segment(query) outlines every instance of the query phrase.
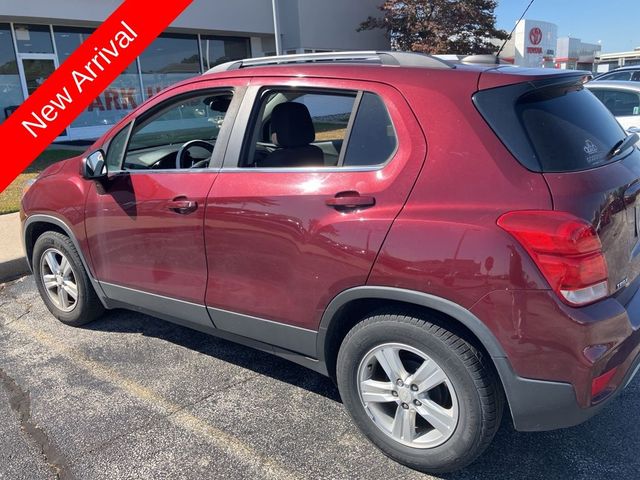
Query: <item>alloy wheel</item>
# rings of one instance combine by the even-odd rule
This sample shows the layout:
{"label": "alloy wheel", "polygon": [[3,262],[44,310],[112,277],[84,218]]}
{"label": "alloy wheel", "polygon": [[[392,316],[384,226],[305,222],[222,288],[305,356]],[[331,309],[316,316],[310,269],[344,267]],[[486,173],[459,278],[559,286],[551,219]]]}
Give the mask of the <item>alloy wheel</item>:
{"label": "alloy wheel", "polygon": [[49,248],[42,254],[40,262],[40,273],[42,282],[49,298],[58,309],[64,312],[70,312],[76,307],[78,299],[78,286],[75,273],[70,263],[65,255],[59,250],[55,248]]}
{"label": "alloy wheel", "polygon": [[454,432],[458,423],[459,413],[458,401],[452,383],[438,363],[426,354],[411,346],[398,343],[387,343],[376,347],[367,353],[358,368],[358,388],[360,399],[369,417],[379,429],[394,440],[409,447],[426,449],[436,447],[447,441]]}

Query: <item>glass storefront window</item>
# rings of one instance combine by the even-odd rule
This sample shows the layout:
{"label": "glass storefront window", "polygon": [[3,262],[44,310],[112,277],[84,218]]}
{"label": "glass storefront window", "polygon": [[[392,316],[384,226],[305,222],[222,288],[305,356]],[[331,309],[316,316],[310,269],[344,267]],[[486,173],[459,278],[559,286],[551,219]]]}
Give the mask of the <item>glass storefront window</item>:
{"label": "glass storefront window", "polygon": [[238,60],[250,57],[249,41],[247,38],[231,37],[226,37],[203,35],[201,37],[201,50],[205,71],[217,65],[234,60]]}
{"label": "glass storefront window", "polygon": [[29,96],[34,93],[55,70],[55,63],[53,59],[22,59],[23,70],[24,72],[25,82],[27,89],[27,95]]}
{"label": "glass storefront window", "polygon": [[[94,100],[84,112],[71,123],[71,128],[103,127],[115,124],[131,110],[135,109],[142,101],[137,65],[135,60],[117,79]],[[93,33],[92,29],[65,27],[54,27],[54,34],[60,65]]]}
{"label": "glass storefront window", "polygon": [[54,53],[53,45],[51,35],[50,27],[47,25],[37,25],[15,24],[14,29],[17,47],[19,53]]}
{"label": "glass storefront window", "polygon": [[10,26],[7,24],[0,24],[0,125],[14,111],[15,111],[24,100],[13,43]]}
{"label": "glass storefront window", "polygon": [[[200,74],[203,66],[207,69],[224,62],[250,57],[250,38],[202,35],[200,44],[196,34],[161,34],[98,98],[70,125],[70,136],[96,137],[137,107],[146,99],[173,84]],[[63,64],[84,41],[93,33],[94,29],[77,27],[24,24],[14,24],[13,31],[9,24],[0,23],[0,124],[24,101],[23,92],[14,45],[14,34],[18,55],[25,54],[22,64],[25,71],[24,81],[30,91],[37,87],[50,74],[54,64],[53,59],[28,57],[26,54],[52,54],[57,51],[59,65]]]}
{"label": "glass storefront window", "polygon": [[56,48],[60,65],[93,33],[94,29],[84,28],[62,27],[54,27],[53,28]]}
{"label": "glass storefront window", "polygon": [[71,128],[106,126],[113,125],[142,103],[142,95],[140,91],[140,87],[138,71],[135,60],[127,69],[118,76],[114,82],[97,97],[95,98],[86,110],[71,124]]}
{"label": "glass storefront window", "polygon": [[163,34],[154,41],[139,57],[145,98],[149,98],[169,86],[177,82],[194,76],[200,73],[200,58],[197,39],[197,35],[169,34]]}

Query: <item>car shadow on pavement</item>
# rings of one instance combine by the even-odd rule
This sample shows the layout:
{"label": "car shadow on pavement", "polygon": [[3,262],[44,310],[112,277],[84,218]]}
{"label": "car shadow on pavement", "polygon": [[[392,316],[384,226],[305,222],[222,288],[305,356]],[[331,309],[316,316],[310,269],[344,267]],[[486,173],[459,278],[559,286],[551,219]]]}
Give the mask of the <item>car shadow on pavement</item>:
{"label": "car shadow on pavement", "polygon": [[[505,412],[501,427],[490,447],[474,464],[459,472],[439,476],[448,480],[462,480],[484,478],[499,479],[553,479],[600,478],[606,476],[621,479],[636,479],[640,463],[640,426],[636,420],[640,407],[640,379],[637,379],[599,415],[583,425],[558,431],[529,433],[517,432],[513,429],[509,413]],[[119,310],[107,312],[103,318],[82,328],[96,331],[140,334],[164,340],[292,385],[341,403],[338,390],[330,379],[298,365],[270,354],[141,314]]]}
{"label": "car shadow on pavement", "polygon": [[313,371],[289,361],[268,353],[197,331],[142,314],[123,310],[113,310],[107,312],[102,318],[81,328],[98,331],[125,333],[135,333],[164,340],[255,372],[268,377],[294,385],[337,402],[342,403],[336,386],[330,379]]}

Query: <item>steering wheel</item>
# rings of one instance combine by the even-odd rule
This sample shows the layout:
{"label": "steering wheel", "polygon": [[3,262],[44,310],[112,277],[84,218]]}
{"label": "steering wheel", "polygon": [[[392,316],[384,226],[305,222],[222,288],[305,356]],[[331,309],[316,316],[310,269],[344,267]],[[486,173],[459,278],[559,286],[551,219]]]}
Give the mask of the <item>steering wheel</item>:
{"label": "steering wheel", "polygon": [[176,161],[176,169],[181,169],[185,168],[183,165],[183,157],[187,154],[189,149],[195,146],[199,147],[208,151],[209,153],[209,157],[202,159],[198,160],[190,165],[188,168],[194,168],[197,164],[198,168],[202,168],[206,162],[208,162],[214,150],[214,146],[210,143],[206,141],[197,139],[189,141],[182,145],[177,154]]}

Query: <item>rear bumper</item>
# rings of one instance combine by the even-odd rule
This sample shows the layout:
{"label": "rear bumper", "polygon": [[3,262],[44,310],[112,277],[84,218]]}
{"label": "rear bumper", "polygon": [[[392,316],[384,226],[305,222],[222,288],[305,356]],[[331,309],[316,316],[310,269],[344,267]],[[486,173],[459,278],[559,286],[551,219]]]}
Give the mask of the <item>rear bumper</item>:
{"label": "rear bumper", "polygon": [[578,404],[574,389],[572,384],[523,378],[518,376],[514,373],[506,359],[496,359],[495,363],[500,373],[509,402],[515,429],[519,431],[544,431],[570,427],[583,423],[595,415],[616,398],[633,379],[640,369],[640,354],[631,363],[622,378],[621,385],[604,399],[596,404],[587,408],[582,408]]}
{"label": "rear bumper", "polygon": [[[475,310],[494,323],[494,331],[501,331],[501,342],[507,356],[493,359],[503,384],[516,430],[524,431],[543,431],[573,426],[582,423],[596,414],[615,398],[633,379],[640,369],[640,288],[623,299],[612,297],[592,305],[580,308],[570,308],[560,302],[552,292],[528,291],[493,294],[489,300]],[[615,372],[602,392],[592,399],[592,380],[611,371]]]}

